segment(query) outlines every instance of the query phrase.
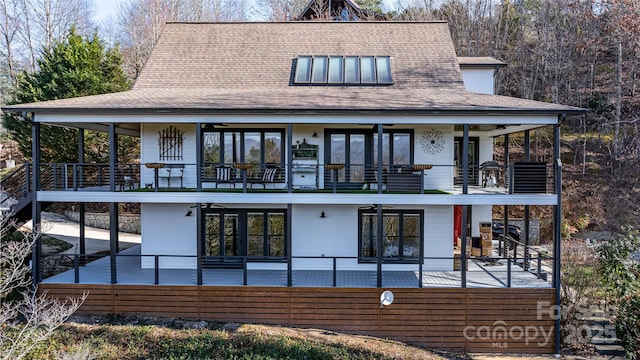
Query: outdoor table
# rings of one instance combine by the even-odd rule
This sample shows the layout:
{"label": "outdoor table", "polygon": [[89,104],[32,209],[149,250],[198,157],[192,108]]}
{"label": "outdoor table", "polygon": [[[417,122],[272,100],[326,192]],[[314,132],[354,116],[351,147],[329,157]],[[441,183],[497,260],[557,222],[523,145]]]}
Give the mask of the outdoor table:
{"label": "outdoor table", "polygon": [[412,168],[414,169],[412,170],[420,171],[420,194],[424,194],[424,171],[432,168],[432,164],[414,164]]}
{"label": "outdoor table", "polygon": [[254,167],[256,165],[252,163],[234,163],[234,168],[241,170],[243,177],[243,193],[246,193],[247,189],[247,180],[246,171]]}
{"label": "outdoor table", "polygon": [[324,167],[329,170],[333,170],[333,192],[336,193],[337,189],[337,187],[338,171],[344,168],[345,165],[340,163],[336,163],[332,164],[328,164]]}
{"label": "outdoor table", "polygon": [[164,163],[145,163],[145,167],[149,168],[154,170],[155,190],[157,193],[159,187],[158,180],[159,182],[158,170],[166,166],[165,165]]}

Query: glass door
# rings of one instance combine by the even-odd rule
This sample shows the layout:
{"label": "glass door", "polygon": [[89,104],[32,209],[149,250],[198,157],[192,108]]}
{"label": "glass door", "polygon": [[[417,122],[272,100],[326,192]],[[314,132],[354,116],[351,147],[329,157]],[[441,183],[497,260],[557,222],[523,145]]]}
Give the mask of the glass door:
{"label": "glass door", "polygon": [[337,179],[334,179],[336,174],[332,171],[325,171],[325,184],[331,184],[337,180],[337,187],[344,189],[359,189],[369,180],[366,175],[366,170],[372,168],[372,135],[370,131],[363,131],[359,132],[349,131],[337,131],[333,132],[328,135],[328,147],[330,151],[326,152],[326,164],[344,164],[343,168],[337,171]]}
{"label": "glass door", "polygon": [[282,261],[286,259],[287,250],[286,245],[286,214],[284,210],[273,209],[239,210],[226,209],[224,210],[211,210],[204,213],[203,218],[204,229],[203,244],[204,266],[211,267],[242,267],[242,258],[252,261]]}
{"label": "glass door", "polygon": [[[469,185],[479,185],[479,138],[475,137],[469,137],[468,156],[469,180]],[[454,142],[454,159],[456,167],[454,177],[454,183],[460,186],[463,182],[463,165],[462,163],[463,137],[455,137]]]}
{"label": "glass door", "polygon": [[208,264],[241,264],[241,256],[245,256],[246,252],[242,241],[240,219],[238,213],[206,213],[204,222],[205,230],[205,243],[204,250],[205,262]]}

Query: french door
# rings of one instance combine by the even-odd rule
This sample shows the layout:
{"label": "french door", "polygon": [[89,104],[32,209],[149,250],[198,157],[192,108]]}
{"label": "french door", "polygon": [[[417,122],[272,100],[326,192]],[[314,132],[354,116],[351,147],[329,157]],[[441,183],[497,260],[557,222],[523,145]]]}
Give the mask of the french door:
{"label": "french door", "polygon": [[[325,171],[325,184],[331,184],[336,180],[338,188],[347,189],[358,189],[364,184],[370,184],[376,182],[375,174],[379,162],[378,155],[378,133],[370,129],[354,130],[336,130],[327,130],[326,138],[325,164],[344,164],[343,168],[337,171],[337,175],[332,171]],[[402,167],[410,167],[413,162],[413,130],[391,130],[385,129],[382,141],[383,156],[382,161],[383,171],[393,172]]]}
{"label": "french door", "polygon": [[276,209],[272,210],[251,210],[222,209],[218,210],[208,210],[203,213],[204,237],[203,252],[205,265],[214,266],[234,267],[241,266],[243,258],[252,261],[281,261],[286,259],[287,252],[285,239],[286,219],[285,210]]}

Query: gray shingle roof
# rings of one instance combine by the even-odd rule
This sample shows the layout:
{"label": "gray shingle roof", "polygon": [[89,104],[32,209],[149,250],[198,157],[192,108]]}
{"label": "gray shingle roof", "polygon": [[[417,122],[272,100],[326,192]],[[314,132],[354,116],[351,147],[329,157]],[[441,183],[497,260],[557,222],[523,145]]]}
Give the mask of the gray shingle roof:
{"label": "gray shingle roof", "polygon": [[[475,112],[515,111],[520,112],[576,112],[576,108],[506,97],[470,93],[464,90],[458,62],[446,22],[288,22],[284,23],[170,23],[165,26],[161,37],[144,67],[132,90],[126,92],[11,106],[4,108],[9,111],[131,113],[165,111],[180,113],[253,112],[322,112],[385,111],[430,113],[446,111]],[[297,55],[391,55],[394,84],[390,86],[291,86],[292,66]]]}

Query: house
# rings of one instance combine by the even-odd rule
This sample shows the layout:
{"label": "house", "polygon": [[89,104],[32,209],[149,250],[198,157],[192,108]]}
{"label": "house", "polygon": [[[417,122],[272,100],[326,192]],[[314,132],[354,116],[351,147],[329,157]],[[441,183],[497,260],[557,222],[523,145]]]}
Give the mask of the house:
{"label": "house", "polygon": [[[551,258],[527,244],[528,234],[519,242],[491,237],[493,206],[537,205],[552,208],[554,250],[560,245],[561,171],[559,126],[565,117],[583,111],[573,107],[493,95],[493,75],[504,64],[491,58],[457,58],[445,22],[294,22],[290,23],[169,23],[131,91],[3,107],[32,123],[34,147],[37,151],[42,123],[78,128],[80,145],[86,128],[110,133],[110,164],[42,164],[34,150],[33,167],[21,176],[32,176],[32,216],[38,224],[41,203],[62,202],[83,204],[95,202],[109,203],[112,228],[109,254],[99,258],[79,253],[71,271],[44,278],[41,246],[34,255],[34,275],[40,288],[57,297],[91,292],[81,311],[96,313],[142,314],[313,327],[391,338],[427,346],[494,352],[558,352],[558,325],[551,311],[559,299],[559,252]],[[141,203],[142,246],[120,252],[117,229],[118,203]],[[531,162],[530,130],[549,127],[555,142],[553,154],[535,154],[545,162]],[[138,164],[117,164],[117,138],[123,136],[140,136],[141,158]],[[509,159],[509,136],[517,136],[524,142],[524,158],[516,162]],[[379,301],[383,289],[395,293],[393,304]],[[504,143],[504,157],[493,158],[496,139]]]}

